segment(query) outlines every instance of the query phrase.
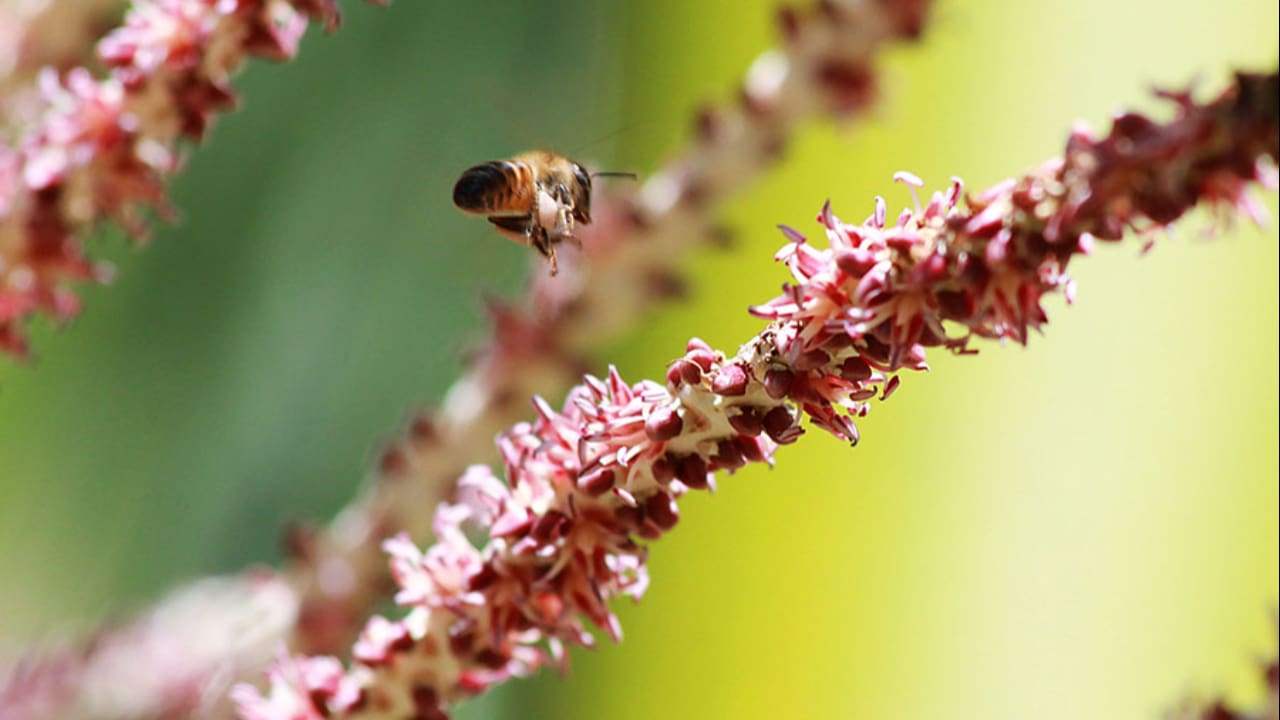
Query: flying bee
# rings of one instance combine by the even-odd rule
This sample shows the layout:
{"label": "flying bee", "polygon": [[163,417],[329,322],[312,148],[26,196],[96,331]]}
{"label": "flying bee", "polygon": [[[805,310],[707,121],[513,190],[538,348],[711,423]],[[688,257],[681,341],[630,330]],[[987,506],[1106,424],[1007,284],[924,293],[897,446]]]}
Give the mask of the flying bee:
{"label": "flying bee", "polygon": [[549,260],[551,276],[557,274],[556,244],[566,240],[581,245],[574,233],[576,226],[590,224],[592,181],[593,176],[618,176],[636,178],[632,173],[588,173],[580,164],[554,152],[538,150],[523,153],[506,160],[486,162],[467,169],[455,184],[452,201],[462,212],[485,216],[501,234],[521,244],[530,246]]}

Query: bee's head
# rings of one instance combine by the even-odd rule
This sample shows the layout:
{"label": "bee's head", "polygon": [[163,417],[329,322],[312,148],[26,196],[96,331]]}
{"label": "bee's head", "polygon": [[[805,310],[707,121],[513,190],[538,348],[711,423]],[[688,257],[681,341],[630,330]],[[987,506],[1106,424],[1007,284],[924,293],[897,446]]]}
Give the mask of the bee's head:
{"label": "bee's head", "polygon": [[580,165],[576,162],[572,164],[572,169],[575,180],[578,184],[587,189],[589,194],[592,184],[591,175]]}
{"label": "bee's head", "polygon": [[572,171],[575,182],[574,200],[575,206],[575,213],[580,217],[576,218],[581,222],[590,223],[590,213],[592,186],[591,175],[579,164],[575,162],[572,165]]}

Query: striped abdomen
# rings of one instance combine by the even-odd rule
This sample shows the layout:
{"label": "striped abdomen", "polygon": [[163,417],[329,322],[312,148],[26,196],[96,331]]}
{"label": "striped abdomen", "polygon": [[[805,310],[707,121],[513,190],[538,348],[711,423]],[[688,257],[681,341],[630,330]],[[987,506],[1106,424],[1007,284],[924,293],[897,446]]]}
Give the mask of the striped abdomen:
{"label": "striped abdomen", "polygon": [[523,216],[532,213],[536,192],[534,172],[528,164],[516,161],[493,161],[474,166],[465,171],[455,185],[453,199],[456,206],[466,212],[491,216]]}

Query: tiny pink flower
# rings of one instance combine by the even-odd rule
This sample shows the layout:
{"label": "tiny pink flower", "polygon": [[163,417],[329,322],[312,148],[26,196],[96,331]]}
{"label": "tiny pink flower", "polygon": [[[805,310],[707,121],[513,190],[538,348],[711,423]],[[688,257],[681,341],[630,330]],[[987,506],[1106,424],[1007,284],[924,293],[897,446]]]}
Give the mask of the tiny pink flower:
{"label": "tiny pink flower", "polygon": [[335,658],[322,656],[313,658],[295,657],[282,654],[268,672],[270,692],[264,697],[252,685],[242,684],[232,688],[231,695],[243,720],[325,720],[335,711],[343,712],[359,703],[360,689],[345,673],[342,664]]}

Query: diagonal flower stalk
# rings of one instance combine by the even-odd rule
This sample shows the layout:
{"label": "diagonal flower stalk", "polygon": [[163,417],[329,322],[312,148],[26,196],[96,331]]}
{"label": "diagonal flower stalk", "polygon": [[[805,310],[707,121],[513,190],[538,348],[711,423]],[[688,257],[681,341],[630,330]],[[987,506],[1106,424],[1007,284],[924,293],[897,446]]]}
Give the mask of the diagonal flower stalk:
{"label": "diagonal flower stalk", "polygon": [[103,222],[115,222],[137,239],[146,237],[148,213],[170,216],[164,182],[181,168],[181,141],[200,139],[216,115],[235,105],[230,78],[249,57],[286,60],[294,56],[309,21],[317,19],[333,30],[339,21],[334,0],[136,0],[121,25],[98,44],[98,59],[109,69],[106,77],[98,78],[81,66],[62,73],[47,67],[37,80],[41,106],[36,122],[12,146],[0,142],[0,351],[18,355],[26,353],[25,322],[37,313],[64,320],[77,314],[80,301],[68,285],[75,281],[108,279],[111,268],[86,257],[80,241]]}
{"label": "diagonal flower stalk", "polygon": [[[527,301],[516,307],[493,307],[495,329],[465,377],[455,384],[441,413],[413,421],[406,436],[386,451],[367,490],[325,530],[296,528],[285,537],[293,559],[285,573],[273,579],[257,571],[184,589],[127,625],[103,629],[93,644],[68,646],[22,665],[0,698],[20,698],[36,717],[223,717],[226,709],[216,702],[230,680],[257,677],[266,663],[262,648],[286,638],[297,652],[335,652],[351,643],[375,602],[387,596],[391,583],[380,546],[384,536],[405,528],[421,540],[430,533],[430,509],[453,492],[457,476],[470,463],[489,454],[488,439],[523,414],[517,398],[537,392],[561,392],[582,370],[588,350],[603,339],[620,334],[639,312],[680,289],[674,268],[687,250],[718,234],[710,218],[720,202],[772,165],[792,130],[815,115],[854,118],[875,99],[874,57],[886,42],[916,39],[922,31],[930,0],[875,0],[871,2],[820,2],[805,10],[784,10],[779,17],[785,46],[761,56],[746,77],[737,106],[700,112],[693,146],[655,175],[636,196],[616,195],[597,198],[583,258],[567,257],[566,270],[554,281],[537,272]],[[170,627],[155,620],[175,616],[175,604],[190,622],[220,628],[255,617],[249,642],[215,643],[178,668],[163,661],[186,646],[183,635],[155,630]],[[125,665],[157,678],[131,712],[101,708],[88,701],[93,685],[130,682],[121,673]],[[166,648],[159,653],[135,653],[130,664],[117,661],[132,645]],[[207,602],[199,602],[198,589],[218,588]],[[16,693],[21,684],[42,692]],[[239,604],[225,601],[238,592]]]}
{"label": "diagonal flower stalk", "polygon": [[456,480],[469,464],[492,456],[491,438],[525,414],[524,398],[536,393],[563,393],[589,365],[592,349],[624,332],[647,308],[682,290],[676,268],[686,253],[720,234],[713,219],[716,207],[774,164],[794,129],[816,117],[857,118],[877,97],[876,56],[887,43],[915,40],[922,34],[931,0],[818,1],[804,10],[786,9],[778,17],[784,45],[761,55],[748,71],[735,106],[705,109],[698,116],[692,146],[647,180],[637,194],[604,194],[593,202],[594,223],[583,230],[583,255],[564,254],[562,273],[552,279],[540,266],[526,298],[510,306],[492,306],[493,327],[464,376],[452,385],[439,412],[419,414],[403,437],[387,447],[363,492],[328,528],[296,528],[285,541],[293,556],[288,575],[302,595],[299,622],[290,646],[309,653],[336,653],[348,646],[376,601],[385,598],[388,581],[380,542],[389,532],[403,531],[419,543],[431,537],[430,507],[452,495]]}
{"label": "diagonal flower stalk", "polygon": [[[1041,301],[1052,292],[1075,293],[1066,269],[1073,258],[1133,231],[1148,238],[1200,203],[1224,215],[1259,217],[1249,193],[1258,182],[1273,189],[1280,150],[1280,74],[1239,74],[1221,97],[1201,105],[1187,93],[1166,93],[1176,117],[1162,124],[1139,114],[1121,114],[1101,138],[1081,127],[1072,133],[1062,157],[974,196],[965,196],[959,181],[890,220],[883,199],[863,224],[845,224],[825,205],[818,216],[828,247],[819,249],[797,230],[782,227],[788,242],[777,255],[795,279],[778,297],[751,310],[771,322],[730,357],[694,338],[667,370],[664,384],[647,381],[628,385],[613,368],[604,379],[587,376],[558,409],[535,397],[536,419],[515,424],[497,439],[506,482],[485,466],[472,466],[459,481],[457,502],[440,504],[434,519],[437,541],[423,553],[405,533],[385,542],[405,616],[395,621],[374,615],[353,650],[349,669],[333,657],[282,656],[272,670],[268,694],[244,684],[233,692],[244,720],[319,718],[445,718],[450,705],[513,677],[526,676],[546,664],[564,665],[566,644],[594,645],[593,628],[619,641],[622,630],[608,603],[620,594],[638,599],[647,587],[645,540],[656,540],[678,524],[678,499],[690,490],[711,489],[717,471],[772,461],[777,448],[803,436],[802,418],[853,444],[859,441],[854,419],[867,413],[872,398],[887,399],[898,385],[899,371],[927,369],[927,348],[944,347],[964,354],[973,336],[1023,343],[1048,320]],[[489,540],[477,548],[466,533],[486,529]],[[899,173],[914,195],[920,179]]]}

